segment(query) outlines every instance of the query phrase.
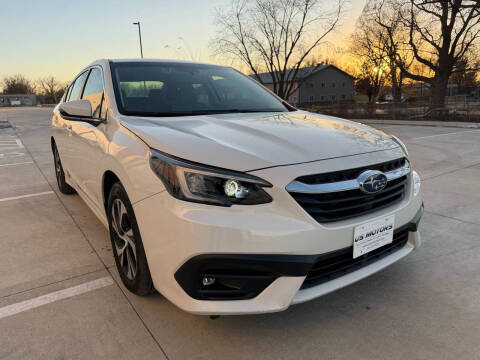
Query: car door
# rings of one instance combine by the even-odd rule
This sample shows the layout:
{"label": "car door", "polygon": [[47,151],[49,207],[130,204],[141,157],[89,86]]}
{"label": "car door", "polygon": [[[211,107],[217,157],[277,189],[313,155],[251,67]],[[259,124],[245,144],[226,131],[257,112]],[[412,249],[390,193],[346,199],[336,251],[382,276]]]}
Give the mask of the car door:
{"label": "car door", "polygon": [[[105,123],[95,124],[84,121],[71,121],[72,133],[72,148],[75,149],[75,154],[73,155],[76,181],[80,189],[95,206],[102,210],[102,198],[101,187],[102,169],[99,165],[105,153],[104,147],[106,144],[104,132],[106,126]],[[80,98],[89,101],[92,107],[92,114],[94,118],[99,119],[106,120],[106,111],[104,99],[104,87],[103,72],[100,67],[94,67],[90,70]]]}
{"label": "car door", "polygon": [[[69,181],[70,182],[74,182],[74,187],[77,183],[76,153],[79,151],[75,147],[76,145],[73,140],[73,134],[72,129],[75,122],[67,119],[59,113],[58,115],[59,121],[59,128],[60,128],[58,140],[59,150],[62,165]],[[66,97],[66,102],[80,99],[86,79],[89,72],[88,70],[81,73],[72,83]]]}

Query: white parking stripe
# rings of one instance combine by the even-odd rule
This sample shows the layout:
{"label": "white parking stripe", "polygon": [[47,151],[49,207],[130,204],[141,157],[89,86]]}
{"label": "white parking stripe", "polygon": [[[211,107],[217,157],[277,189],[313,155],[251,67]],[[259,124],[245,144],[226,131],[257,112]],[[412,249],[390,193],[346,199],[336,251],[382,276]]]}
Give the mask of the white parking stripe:
{"label": "white parking stripe", "polygon": [[0,202],[7,201],[15,200],[25,198],[40,196],[55,193],[52,191],[46,191],[48,192],[44,192],[29,194],[19,196],[3,198],[0,198]]}
{"label": "white parking stripe", "polygon": [[54,292],[28,300],[17,303],[0,308],[0,319],[39,307],[50,303],[82,294],[90,291],[108,286],[113,284],[113,279],[108,276],[76,286]]}
{"label": "white parking stripe", "polygon": [[17,163],[13,163],[5,164],[0,164],[0,167],[9,166],[21,165],[26,164],[33,164],[33,162],[21,162]]}
{"label": "white parking stripe", "polygon": [[425,136],[412,138],[411,140],[423,139],[435,137],[451,135],[458,134],[462,134],[471,132],[480,131],[480,129],[476,129],[474,130],[470,130],[455,132],[447,133],[432,135]]}
{"label": "white parking stripe", "polygon": [[26,156],[26,154],[22,152],[14,151],[13,152],[1,153],[0,154],[0,159],[6,158],[21,157]]}
{"label": "white parking stripe", "polygon": [[0,148],[2,148],[2,150],[9,149],[13,149],[24,148],[24,146],[20,139],[16,138],[18,139],[4,140],[0,140]]}

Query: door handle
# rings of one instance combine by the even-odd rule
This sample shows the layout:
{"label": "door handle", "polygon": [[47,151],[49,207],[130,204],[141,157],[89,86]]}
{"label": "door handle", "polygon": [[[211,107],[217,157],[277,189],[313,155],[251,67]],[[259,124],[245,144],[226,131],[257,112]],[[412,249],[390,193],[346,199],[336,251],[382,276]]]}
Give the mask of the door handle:
{"label": "door handle", "polygon": [[72,127],[71,125],[67,125],[66,127],[68,134],[68,136],[72,136]]}

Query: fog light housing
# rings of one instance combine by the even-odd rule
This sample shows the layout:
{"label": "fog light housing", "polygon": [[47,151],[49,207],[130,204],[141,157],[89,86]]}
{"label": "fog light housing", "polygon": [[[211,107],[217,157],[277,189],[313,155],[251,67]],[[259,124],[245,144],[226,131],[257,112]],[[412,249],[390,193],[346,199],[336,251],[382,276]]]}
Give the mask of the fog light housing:
{"label": "fog light housing", "polygon": [[414,171],[412,172],[413,178],[413,190],[414,196],[417,196],[419,194],[421,186],[421,179],[419,175],[416,171]]}

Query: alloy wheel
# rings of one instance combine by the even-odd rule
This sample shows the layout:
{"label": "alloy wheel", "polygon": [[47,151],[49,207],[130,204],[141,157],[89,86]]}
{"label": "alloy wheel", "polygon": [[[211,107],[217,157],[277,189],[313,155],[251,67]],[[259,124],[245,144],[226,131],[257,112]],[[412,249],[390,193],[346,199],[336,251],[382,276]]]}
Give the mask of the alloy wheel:
{"label": "alloy wheel", "polygon": [[129,280],[134,280],[137,272],[137,255],[133,229],[125,206],[121,199],[117,198],[113,201],[111,212],[111,223],[114,233],[114,243],[116,252],[121,270]]}
{"label": "alloy wheel", "polygon": [[54,156],[55,168],[55,172],[58,180],[61,175],[61,171],[62,171],[60,159],[58,152],[58,151],[55,146]]}

